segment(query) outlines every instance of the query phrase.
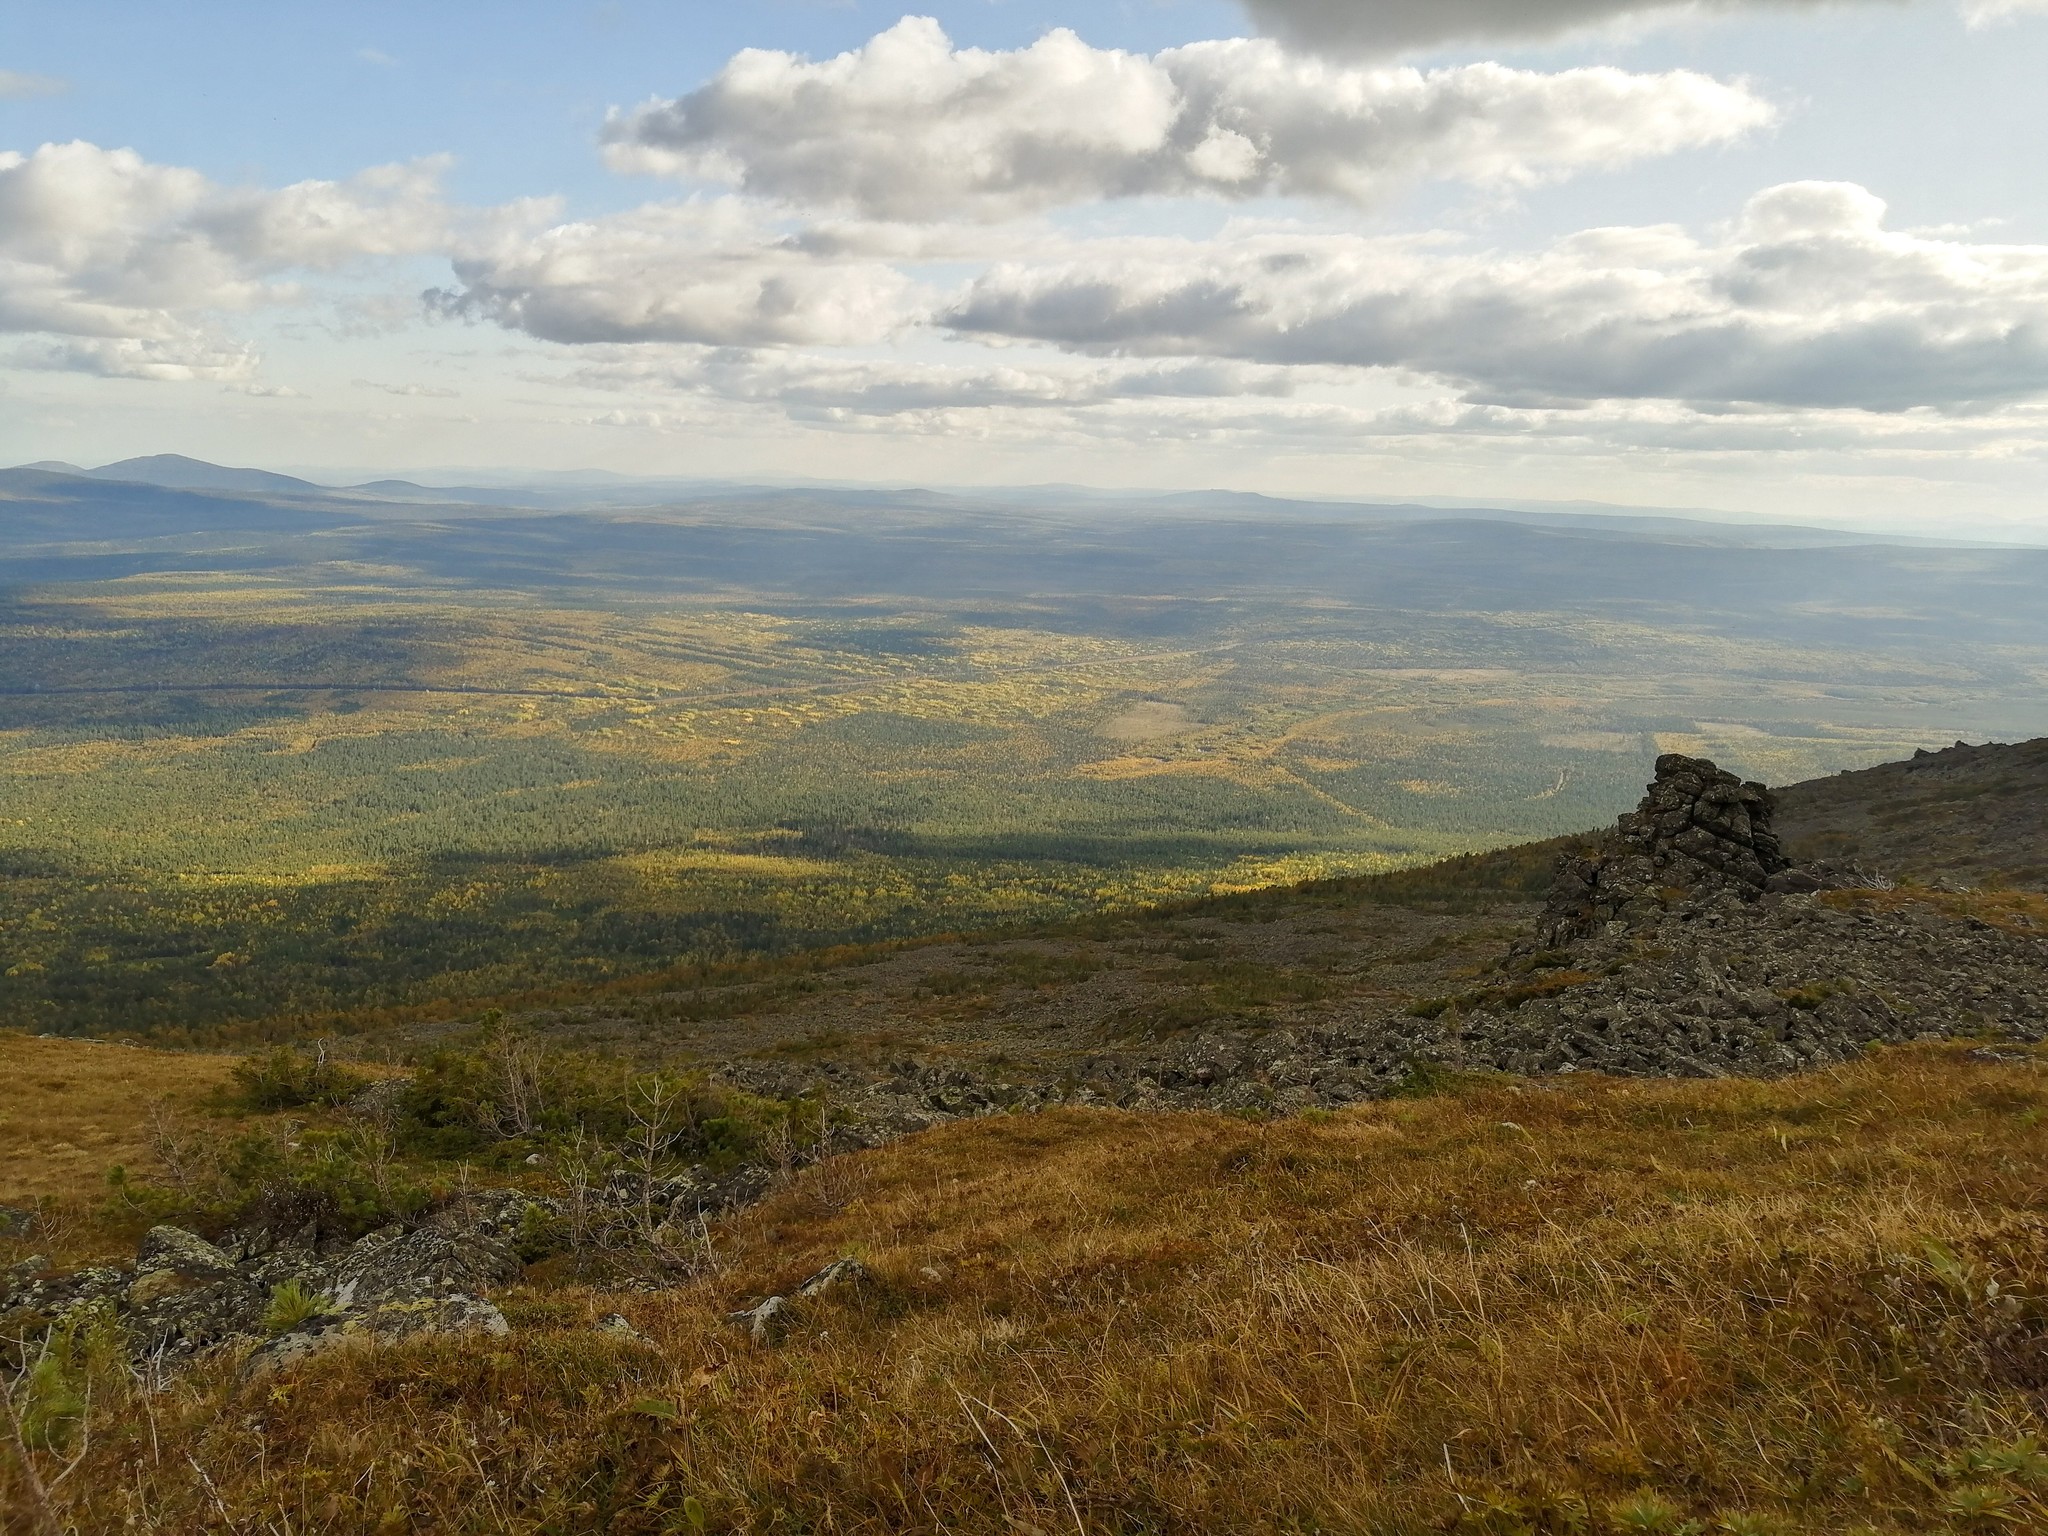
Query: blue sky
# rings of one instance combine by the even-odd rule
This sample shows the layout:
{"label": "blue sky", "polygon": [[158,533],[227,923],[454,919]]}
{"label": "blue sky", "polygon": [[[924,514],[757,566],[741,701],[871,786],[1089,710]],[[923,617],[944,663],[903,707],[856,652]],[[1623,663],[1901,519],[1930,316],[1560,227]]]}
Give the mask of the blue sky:
{"label": "blue sky", "polygon": [[1969,16],[1948,0],[1646,6],[1629,0],[1524,0],[1500,23],[1489,0],[1335,0],[922,7],[845,4],[130,4],[0,7],[0,457],[91,462],[161,450],[262,465],[420,471],[459,466],[898,480],[1237,486],[1286,493],[1545,497],[1740,509],[1974,532],[2047,528],[2048,12],[2035,0]]}

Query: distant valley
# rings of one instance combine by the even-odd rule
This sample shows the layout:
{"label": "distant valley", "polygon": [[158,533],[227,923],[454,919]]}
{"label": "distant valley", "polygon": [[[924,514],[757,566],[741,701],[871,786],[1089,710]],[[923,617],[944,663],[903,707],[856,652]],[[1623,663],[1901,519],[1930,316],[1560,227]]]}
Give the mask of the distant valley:
{"label": "distant valley", "polygon": [[2048,662],[2048,551],[1916,544],[1754,524],[1199,496],[1105,497],[1053,489],[973,493],[619,483],[435,491],[390,482],[345,489],[166,457],[91,470],[44,464],[0,473],[0,1015],[42,1030],[95,1031],[110,1014],[139,1029],[210,1034],[453,1008],[750,955],[1074,915],[1208,892],[1383,870],[1599,825],[1633,800],[1658,750],[1696,751],[1780,784],[1952,742],[2042,735]]}

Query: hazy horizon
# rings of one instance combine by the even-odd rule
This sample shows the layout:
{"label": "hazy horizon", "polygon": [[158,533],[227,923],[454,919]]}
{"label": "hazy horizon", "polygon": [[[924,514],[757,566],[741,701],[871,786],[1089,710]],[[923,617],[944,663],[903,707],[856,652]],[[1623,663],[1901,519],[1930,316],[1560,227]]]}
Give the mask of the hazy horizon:
{"label": "hazy horizon", "polygon": [[711,488],[815,490],[821,492],[928,494],[953,497],[1068,496],[1109,507],[1152,499],[1253,496],[1279,504],[1343,509],[1423,507],[1434,511],[1622,519],[1664,519],[1716,526],[1822,530],[1834,535],[1987,547],[2033,548],[2048,543],[2048,529],[2004,528],[1987,538],[1930,521],[1874,518],[1814,519],[1725,508],[1512,497],[1300,493],[1289,497],[1233,486],[1097,485],[1072,482],[966,482],[764,474],[745,476],[637,475],[591,465],[561,469],[525,469],[500,465],[345,466],[285,463],[220,465],[173,452],[131,455],[94,465],[45,458],[5,467],[71,469],[98,476],[115,467],[158,459],[182,459],[204,467],[288,476],[324,489],[343,490],[390,481],[408,482],[426,490],[553,490],[570,499],[575,487],[664,487],[683,494]]}

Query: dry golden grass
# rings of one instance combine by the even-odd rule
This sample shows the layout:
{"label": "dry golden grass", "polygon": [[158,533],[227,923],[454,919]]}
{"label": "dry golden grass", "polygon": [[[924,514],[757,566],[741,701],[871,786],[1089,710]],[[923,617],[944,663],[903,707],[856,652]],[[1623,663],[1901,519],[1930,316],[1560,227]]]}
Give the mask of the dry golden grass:
{"label": "dry golden grass", "polygon": [[[2048,1375],[2048,1074],[2042,1063],[1921,1047],[1788,1081],[1482,1083],[1442,1096],[1264,1125],[1211,1116],[1071,1111],[963,1124],[810,1170],[722,1234],[722,1269],[661,1295],[529,1290],[505,1299],[514,1335],[330,1356],[279,1382],[236,1387],[231,1362],[106,1419],[80,1472],[67,1516],[80,1531],[875,1532],[1954,1532],[2048,1528],[2048,1460],[2036,1445]],[[807,1304],[780,1346],[754,1346],[725,1314],[849,1252],[873,1271],[867,1286]],[[618,1307],[653,1344],[597,1336],[587,1320]]]}
{"label": "dry golden grass", "polygon": [[155,1172],[148,1131],[150,1103],[162,1099],[172,1110],[189,1110],[226,1084],[236,1057],[178,1053],[0,1032],[0,1202],[21,1203],[46,1198],[75,1202],[104,1191],[107,1169],[119,1163],[138,1173]]}

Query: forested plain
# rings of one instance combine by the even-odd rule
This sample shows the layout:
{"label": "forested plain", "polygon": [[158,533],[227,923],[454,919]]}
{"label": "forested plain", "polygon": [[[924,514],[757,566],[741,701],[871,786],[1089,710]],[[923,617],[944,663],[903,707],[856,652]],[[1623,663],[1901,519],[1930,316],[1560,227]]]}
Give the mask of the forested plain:
{"label": "forested plain", "polygon": [[577,512],[378,505],[85,486],[14,471],[0,494],[0,1022],[60,1033],[250,1034],[448,1010],[737,958],[966,929],[1405,865],[1599,825],[1633,800],[1658,750],[1694,750],[1779,784],[1955,739],[2041,734],[2048,624],[2036,611],[2044,554],[1801,541],[1703,525],[1529,524],[1355,509],[1011,506],[932,497],[769,493]]}

